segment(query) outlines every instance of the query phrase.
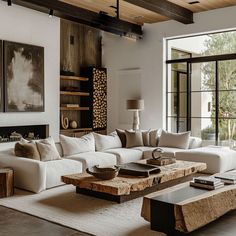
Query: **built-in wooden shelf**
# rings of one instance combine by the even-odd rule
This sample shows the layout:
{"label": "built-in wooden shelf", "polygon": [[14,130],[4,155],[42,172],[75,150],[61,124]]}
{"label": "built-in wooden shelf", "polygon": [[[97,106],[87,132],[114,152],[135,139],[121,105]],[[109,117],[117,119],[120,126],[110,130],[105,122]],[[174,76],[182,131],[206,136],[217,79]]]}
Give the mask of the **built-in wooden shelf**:
{"label": "built-in wooden shelf", "polygon": [[90,93],[84,92],[79,92],[65,91],[60,91],[60,94],[63,95],[78,96],[90,96]]}
{"label": "built-in wooden shelf", "polygon": [[64,130],[64,132],[68,131],[69,132],[74,131],[75,132],[88,131],[92,131],[92,128],[78,128],[74,129],[61,129],[59,130],[63,132]]}
{"label": "built-in wooden shelf", "polygon": [[63,111],[85,111],[89,110],[89,107],[60,107],[60,110]]}
{"label": "built-in wooden shelf", "polygon": [[87,81],[90,79],[85,77],[71,76],[62,76],[61,74],[60,78],[63,80],[70,80],[83,81]]}

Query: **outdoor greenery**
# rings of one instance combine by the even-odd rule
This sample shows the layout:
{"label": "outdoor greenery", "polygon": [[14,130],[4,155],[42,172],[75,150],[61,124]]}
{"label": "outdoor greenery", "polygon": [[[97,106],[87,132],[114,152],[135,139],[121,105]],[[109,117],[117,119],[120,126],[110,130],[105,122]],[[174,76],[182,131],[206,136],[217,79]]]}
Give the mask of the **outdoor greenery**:
{"label": "outdoor greenery", "polygon": [[[218,65],[219,91],[219,128],[219,132],[220,140],[224,140],[229,139],[236,138],[235,132],[236,120],[230,118],[236,118],[236,60],[228,60],[226,61],[220,61]],[[203,56],[223,54],[236,53],[236,32],[226,32],[228,33],[213,34],[209,35],[209,39],[206,40],[205,43],[206,50],[204,51]],[[204,78],[202,84],[202,88],[208,90],[215,90],[215,63],[202,63],[202,70]],[[213,110],[215,110],[215,101],[216,97],[214,92],[213,94],[212,105]],[[215,129],[214,124],[212,127],[208,127],[206,131],[207,132],[212,129],[213,130]],[[212,121],[215,116],[215,112],[212,112]]]}

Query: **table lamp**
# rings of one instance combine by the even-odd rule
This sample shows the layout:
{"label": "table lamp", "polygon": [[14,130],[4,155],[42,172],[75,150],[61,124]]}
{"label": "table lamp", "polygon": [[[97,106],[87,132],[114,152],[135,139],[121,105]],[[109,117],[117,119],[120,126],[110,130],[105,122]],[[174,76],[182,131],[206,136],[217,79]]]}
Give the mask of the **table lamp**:
{"label": "table lamp", "polygon": [[139,118],[139,111],[144,110],[144,100],[140,99],[136,100],[127,100],[126,102],[126,106],[127,110],[132,111],[134,112],[133,121],[133,130],[139,130],[140,123]]}

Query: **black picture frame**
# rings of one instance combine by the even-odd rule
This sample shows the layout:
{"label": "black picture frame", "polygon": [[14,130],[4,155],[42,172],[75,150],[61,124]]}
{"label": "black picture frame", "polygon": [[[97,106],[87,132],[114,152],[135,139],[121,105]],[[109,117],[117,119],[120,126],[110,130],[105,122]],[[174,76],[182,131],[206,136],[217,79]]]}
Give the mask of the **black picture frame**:
{"label": "black picture frame", "polygon": [[39,46],[32,45],[8,41],[3,41],[3,48],[4,84],[4,93],[5,101],[4,112],[45,112],[44,84],[44,48]]}

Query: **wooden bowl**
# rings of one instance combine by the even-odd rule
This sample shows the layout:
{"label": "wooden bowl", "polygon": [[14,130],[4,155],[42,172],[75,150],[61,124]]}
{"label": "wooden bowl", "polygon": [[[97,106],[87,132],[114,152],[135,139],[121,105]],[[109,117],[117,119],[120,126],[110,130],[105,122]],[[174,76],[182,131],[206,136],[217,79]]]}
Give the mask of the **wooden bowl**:
{"label": "wooden bowl", "polygon": [[117,166],[104,168],[99,168],[99,166],[93,166],[95,167],[87,168],[86,171],[89,175],[90,174],[99,179],[105,180],[109,180],[115,178],[118,174],[120,169],[121,168]]}

